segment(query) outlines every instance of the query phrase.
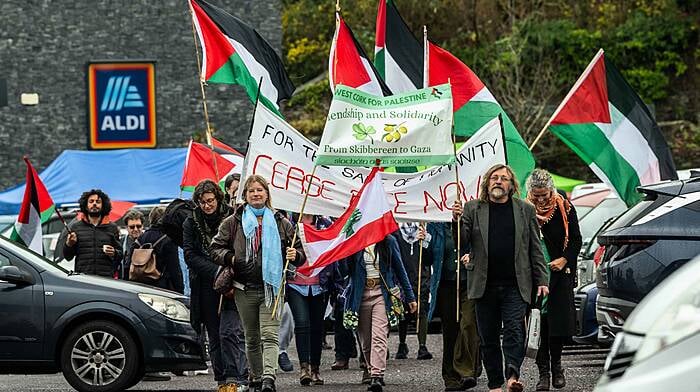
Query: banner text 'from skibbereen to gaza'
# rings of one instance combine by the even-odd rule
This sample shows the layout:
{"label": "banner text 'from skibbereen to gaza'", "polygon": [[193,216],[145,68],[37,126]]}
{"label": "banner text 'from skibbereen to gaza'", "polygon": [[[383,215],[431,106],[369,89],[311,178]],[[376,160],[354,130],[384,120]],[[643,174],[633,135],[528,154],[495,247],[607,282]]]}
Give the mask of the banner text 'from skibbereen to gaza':
{"label": "banner text 'from skibbereen to gaza'", "polygon": [[318,164],[337,166],[374,166],[379,159],[379,166],[428,166],[454,163],[454,154],[451,137],[452,125],[452,103],[451,88],[448,83],[403,94],[384,97],[371,95],[356,89],[341,85],[336,86],[323,134],[317,159]]}

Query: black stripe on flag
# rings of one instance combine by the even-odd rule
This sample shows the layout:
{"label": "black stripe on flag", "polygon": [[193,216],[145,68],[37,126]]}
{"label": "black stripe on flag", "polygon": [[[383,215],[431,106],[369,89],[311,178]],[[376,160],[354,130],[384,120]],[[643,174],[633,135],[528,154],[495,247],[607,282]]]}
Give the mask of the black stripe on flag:
{"label": "black stripe on flag", "polygon": [[386,14],[385,52],[385,61],[388,52],[391,56],[417,89],[423,88],[423,82],[424,66],[423,62],[424,52],[422,40],[417,40],[399,13],[393,1],[387,1]]}
{"label": "black stripe on flag", "polygon": [[656,156],[659,162],[660,178],[663,180],[678,179],[677,174],[670,150],[656,122],[647,106],[636,93],[613,64],[605,57],[606,80],[608,93],[608,98],[611,104],[617,108],[641,133]]}
{"label": "black stripe on flag", "polygon": [[241,44],[248,50],[258,63],[268,70],[270,75],[271,81],[278,91],[278,101],[290,98],[295,88],[289,77],[279,56],[266,40],[255,30],[236,17],[228,13],[224,10],[203,0],[195,0],[199,5],[226,36]]}
{"label": "black stripe on flag", "polygon": [[345,24],[353,40],[353,42],[359,53],[362,58],[366,60],[367,63],[370,67],[376,79],[379,83],[382,90],[384,96],[389,96],[393,94],[386,84],[381,76],[372,63],[364,50],[357,40],[349,25],[347,23]]}

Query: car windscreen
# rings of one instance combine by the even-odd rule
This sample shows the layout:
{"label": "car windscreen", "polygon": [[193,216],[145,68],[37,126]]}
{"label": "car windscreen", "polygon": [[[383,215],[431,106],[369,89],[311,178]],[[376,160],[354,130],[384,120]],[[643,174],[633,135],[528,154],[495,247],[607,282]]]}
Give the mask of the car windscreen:
{"label": "car windscreen", "polygon": [[611,230],[628,226],[632,221],[638,218],[643,214],[645,215],[650,211],[647,211],[649,208],[656,200],[645,200],[640,202],[626,211],[617,219],[610,226],[607,230]]}
{"label": "car windscreen", "polygon": [[604,200],[581,219],[580,219],[579,224],[582,238],[585,240],[589,240],[607,220],[620,214],[627,208],[624,202],[618,198],[609,198]]}
{"label": "car windscreen", "polygon": [[61,267],[51,262],[42,256],[37,254],[32,251],[9,240],[4,238],[0,238],[0,246],[5,249],[7,249],[21,258],[29,261],[38,268],[51,271],[55,273],[59,273],[68,274],[68,271]]}

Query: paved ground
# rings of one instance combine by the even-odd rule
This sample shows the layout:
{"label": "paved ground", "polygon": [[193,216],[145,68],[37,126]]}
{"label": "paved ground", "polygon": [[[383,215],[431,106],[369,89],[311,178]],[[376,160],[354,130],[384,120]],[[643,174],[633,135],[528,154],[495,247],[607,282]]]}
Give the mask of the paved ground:
{"label": "paved ground", "polygon": [[[397,392],[406,392],[410,389],[417,391],[442,391],[443,386],[440,374],[441,364],[441,335],[434,334],[428,336],[428,346],[436,359],[425,361],[414,360],[417,347],[415,335],[408,338],[411,351],[407,360],[390,360],[385,378],[387,385],[384,391]],[[563,361],[567,376],[568,386],[560,391],[592,391],[601,373],[607,351],[591,347],[573,346],[566,348]],[[296,368],[294,372],[279,374],[277,384],[279,391],[366,391],[366,386],[360,384],[361,373],[359,369],[357,360],[352,360],[350,369],[342,371],[330,371],[330,365],[334,359],[332,350],[324,350],[322,360],[322,376],[326,382],[325,386],[309,387],[302,387],[298,385]],[[54,375],[0,375],[0,391],[36,391],[59,392],[72,390],[60,374]],[[130,390],[144,391],[155,390],[200,391],[212,391],[216,388],[212,376],[200,375],[189,377],[174,377],[170,382],[142,382]],[[532,360],[526,359],[522,372],[527,391],[534,391],[537,375],[536,367]],[[481,376],[478,386],[471,391],[487,391],[485,374]],[[397,334],[392,334],[390,341],[390,349],[395,352],[398,341]],[[297,366],[296,355],[292,346],[290,357]]]}

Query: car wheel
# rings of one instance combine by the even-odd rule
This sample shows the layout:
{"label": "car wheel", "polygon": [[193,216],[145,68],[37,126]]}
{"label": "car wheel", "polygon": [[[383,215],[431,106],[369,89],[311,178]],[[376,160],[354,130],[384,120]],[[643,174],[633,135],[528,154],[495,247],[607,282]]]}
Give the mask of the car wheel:
{"label": "car wheel", "polygon": [[138,373],[139,357],[136,344],[131,336],[124,328],[113,322],[107,321],[92,321],[78,326],[68,335],[62,348],[60,362],[63,375],[71,386],[81,392],[107,392],[123,390],[131,386]]}

